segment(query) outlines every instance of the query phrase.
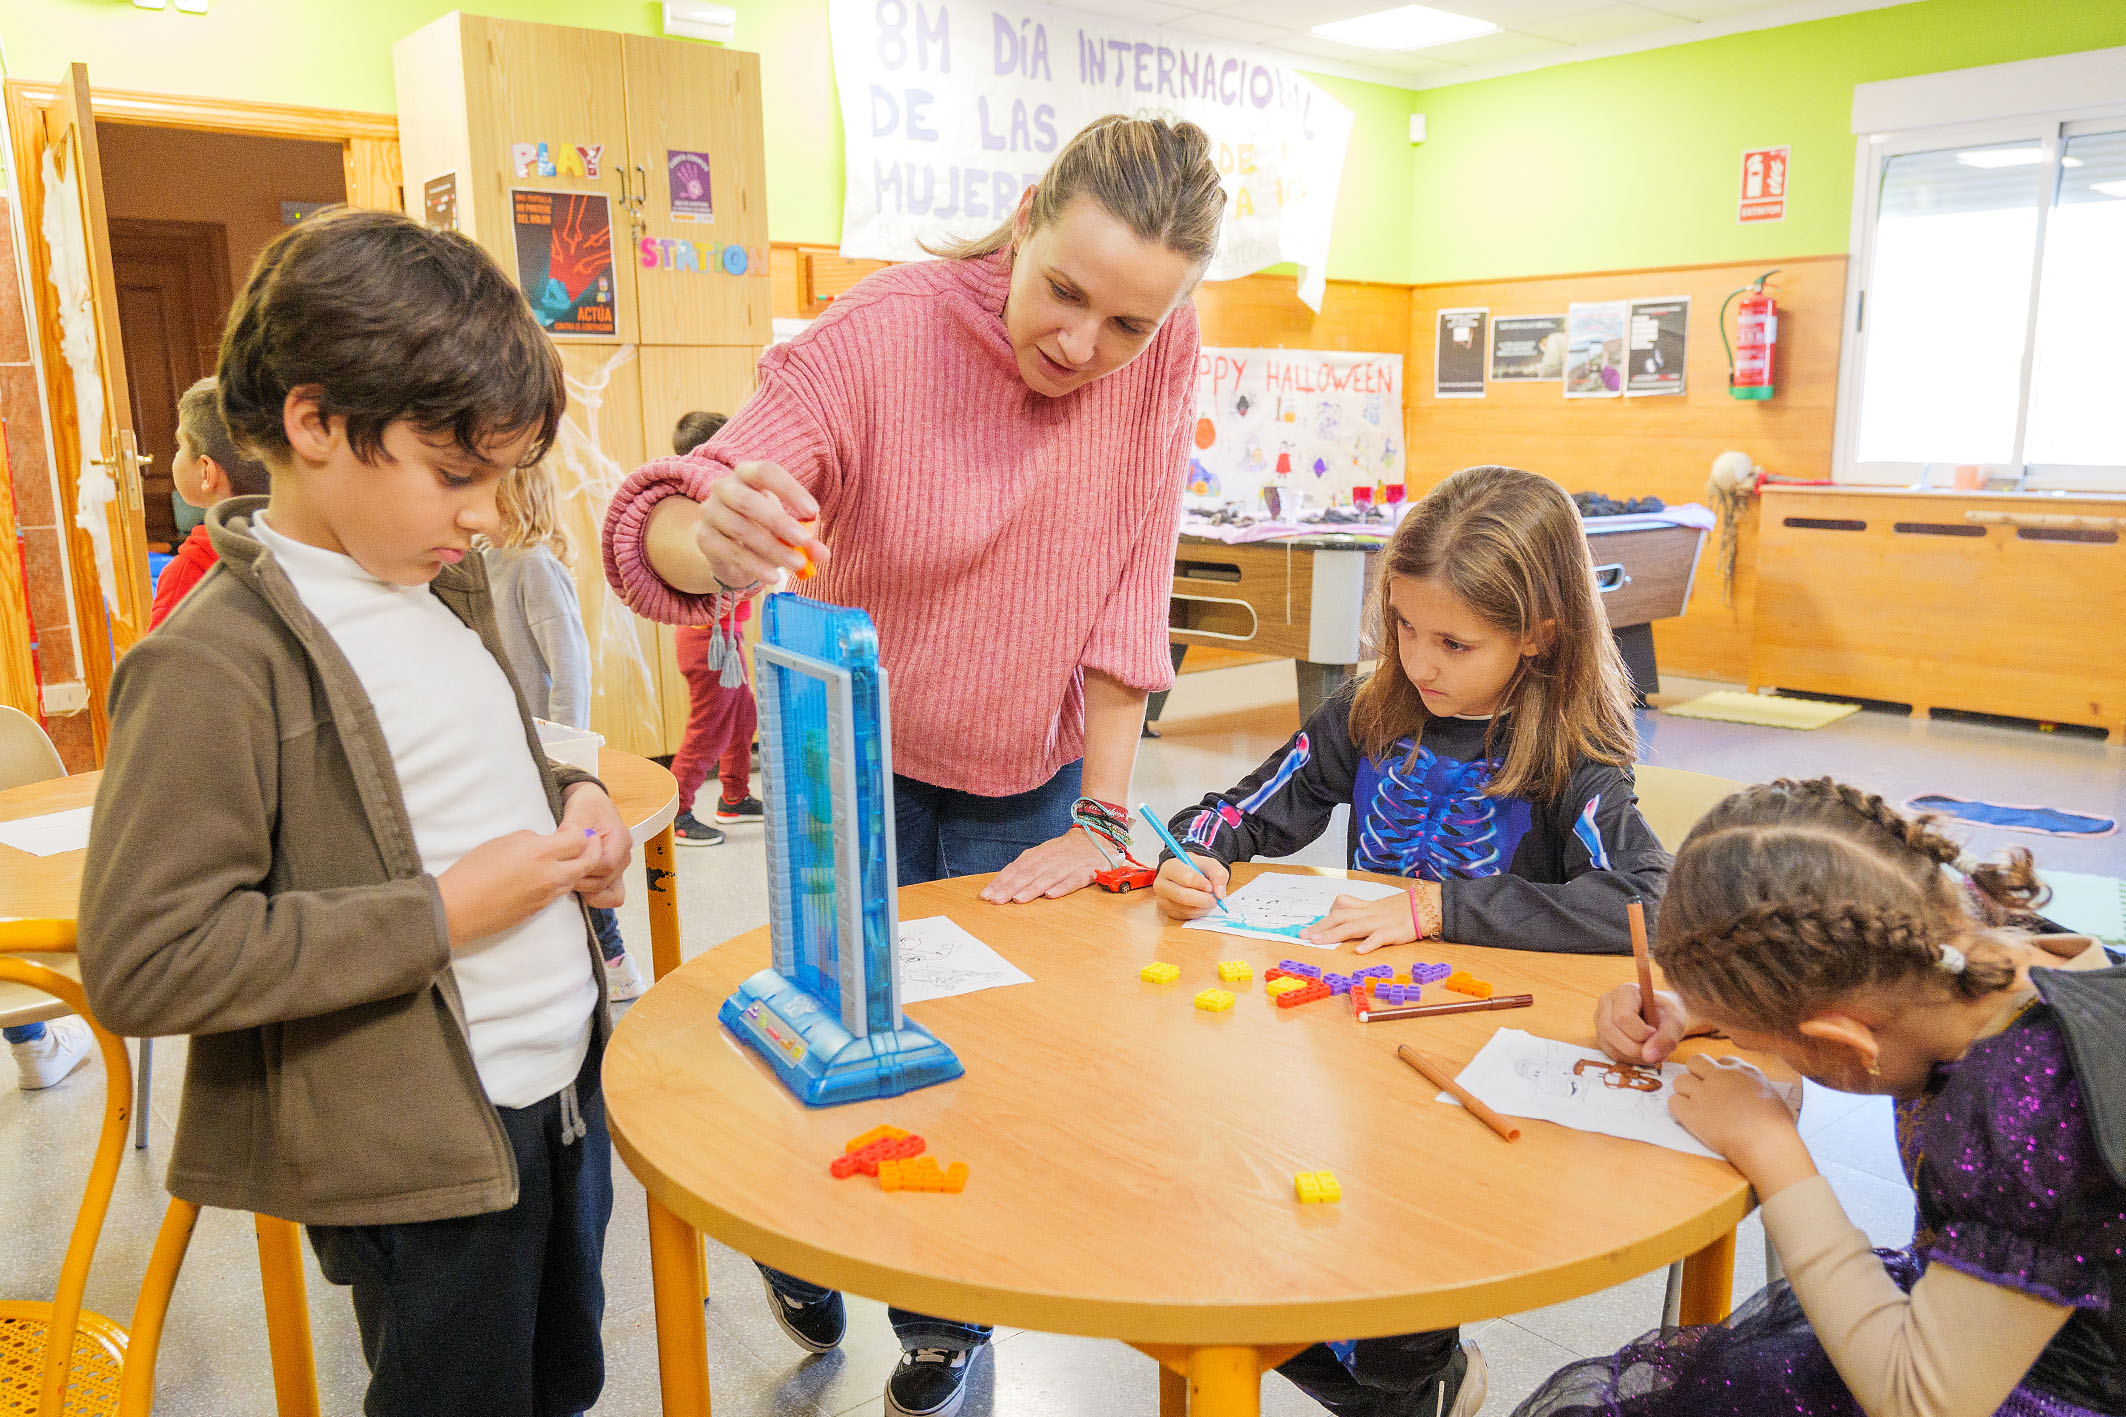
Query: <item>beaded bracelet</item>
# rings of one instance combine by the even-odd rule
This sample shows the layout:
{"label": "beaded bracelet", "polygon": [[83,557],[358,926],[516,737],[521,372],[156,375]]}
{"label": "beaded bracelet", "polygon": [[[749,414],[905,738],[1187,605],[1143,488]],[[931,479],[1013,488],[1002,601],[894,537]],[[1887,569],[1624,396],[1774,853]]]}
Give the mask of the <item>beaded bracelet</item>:
{"label": "beaded bracelet", "polygon": [[1127,856],[1131,848],[1129,814],[1125,808],[1089,797],[1080,796],[1072,807],[1072,824],[1083,827],[1108,841],[1120,853]]}
{"label": "beaded bracelet", "polygon": [[1437,912],[1430,907],[1429,902],[1421,902],[1420,886],[1413,884],[1408,892],[1414,929],[1418,940],[1443,936],[1443,922],[1437,918]]}

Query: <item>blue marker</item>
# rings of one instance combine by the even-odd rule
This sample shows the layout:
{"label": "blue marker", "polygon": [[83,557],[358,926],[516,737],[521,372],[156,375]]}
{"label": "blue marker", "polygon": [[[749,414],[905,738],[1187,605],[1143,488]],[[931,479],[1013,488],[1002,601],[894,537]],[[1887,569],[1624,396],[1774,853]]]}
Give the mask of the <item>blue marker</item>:
{"label": "blue marker", "polygon": [[[1194,864],[1186,851],[1173,837],[1163,822],[1148,805],[1139,803],[1139,813],[1152,828],[1164,845],[1178,860],[1194,869]],[[1231,913],[1212,885],[1214,903],[1220,912],[1230,917]],[[1206,875],[1207,886],[1211,883]]]}

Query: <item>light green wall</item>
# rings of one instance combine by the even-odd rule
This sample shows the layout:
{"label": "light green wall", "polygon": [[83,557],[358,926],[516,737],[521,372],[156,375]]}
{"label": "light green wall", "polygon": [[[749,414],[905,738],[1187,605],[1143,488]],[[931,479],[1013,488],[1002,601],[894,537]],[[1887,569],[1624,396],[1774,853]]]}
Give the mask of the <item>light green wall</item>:
{"label": "light green wall", "polygon": [[[1856,143],[1849,130],[1852,90],[1857,83],[2126,44],[2126,4],[2116,0],[1925,0],[1891,8],[1417,93],[1415,108],[1428,116],[1428,141],[1413,152],[1411,214],[1413,280],[1437,282],[1783,258],[1847,250]],[[1788,217],[1782,222],[1743,226],[1735,220],[1742,152],[1780,144],[1792,147]]]}
{"label": "light green wall", "polygon": [[[140,10],[121,0],[4,0],[0,28],[9,76],[51,81],[72,61],[87,62],[95,86],[384,112],[396,110],[389,48],[396,39],[455,7],[507,18],[655,35],[661,33],[659,4],[605,0],[334,0],[213,0],[207,16]],[[839,239],[843,175],[840,117],[826,41],[825,0],[735,0],[740,16],[736,44],[762,54],[770,228],[774,240],[831,243]],[[1341,195],[1329,273],[1340,278],[1404,282],[1411,279],[1411,251],[1404,223],[1412,204],[1407,120],[1417,94],[1376,85],[1324,77],[1322,84],[1358,115]]]}

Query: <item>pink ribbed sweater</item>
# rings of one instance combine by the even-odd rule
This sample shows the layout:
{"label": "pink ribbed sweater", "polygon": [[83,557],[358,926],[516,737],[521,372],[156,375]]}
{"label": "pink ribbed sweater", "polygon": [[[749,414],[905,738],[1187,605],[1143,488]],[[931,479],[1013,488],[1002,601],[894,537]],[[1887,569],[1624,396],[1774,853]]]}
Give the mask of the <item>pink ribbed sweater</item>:
{"label": "pink ribbed sweater", "polygon": [[1194,307],[1182,305],[1132,364],[1059,400],[1036,395],[1020,379],[1002,319],[1011,270],[1009,252],[989,257],[902,265],[868,276],[795,340],[764,354],[758,391],[711,442],[687,457],[657,459],[631,475],[613,499],[605,526],[606,578],[638,613],[666,622],[706,623],[728,609],[728,597],[680,595],[654,575],[644,559],[643,531],[654,503],[677,492],[697,499],[738,461],[773,460],[818,498],[829,565],[804,592],[867,611],[876,623],[891,690],[894,770],[927,783],[990,796],[1034,789],[1083,753],[1082,670],[1094,669],[1148,692],[1172,683],[1166,624],[1199,342]]}

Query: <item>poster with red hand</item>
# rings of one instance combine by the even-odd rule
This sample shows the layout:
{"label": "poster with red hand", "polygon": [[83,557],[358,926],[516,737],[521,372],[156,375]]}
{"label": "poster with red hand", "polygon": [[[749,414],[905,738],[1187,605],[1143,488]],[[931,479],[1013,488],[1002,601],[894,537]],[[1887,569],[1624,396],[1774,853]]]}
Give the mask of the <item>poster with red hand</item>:
{"label": "poster with red hand", "polygon": [[540,324],[553,335],[612,336],[616,333],[613,241],[609,199],[604,193],[511,189],[518,280]]}

